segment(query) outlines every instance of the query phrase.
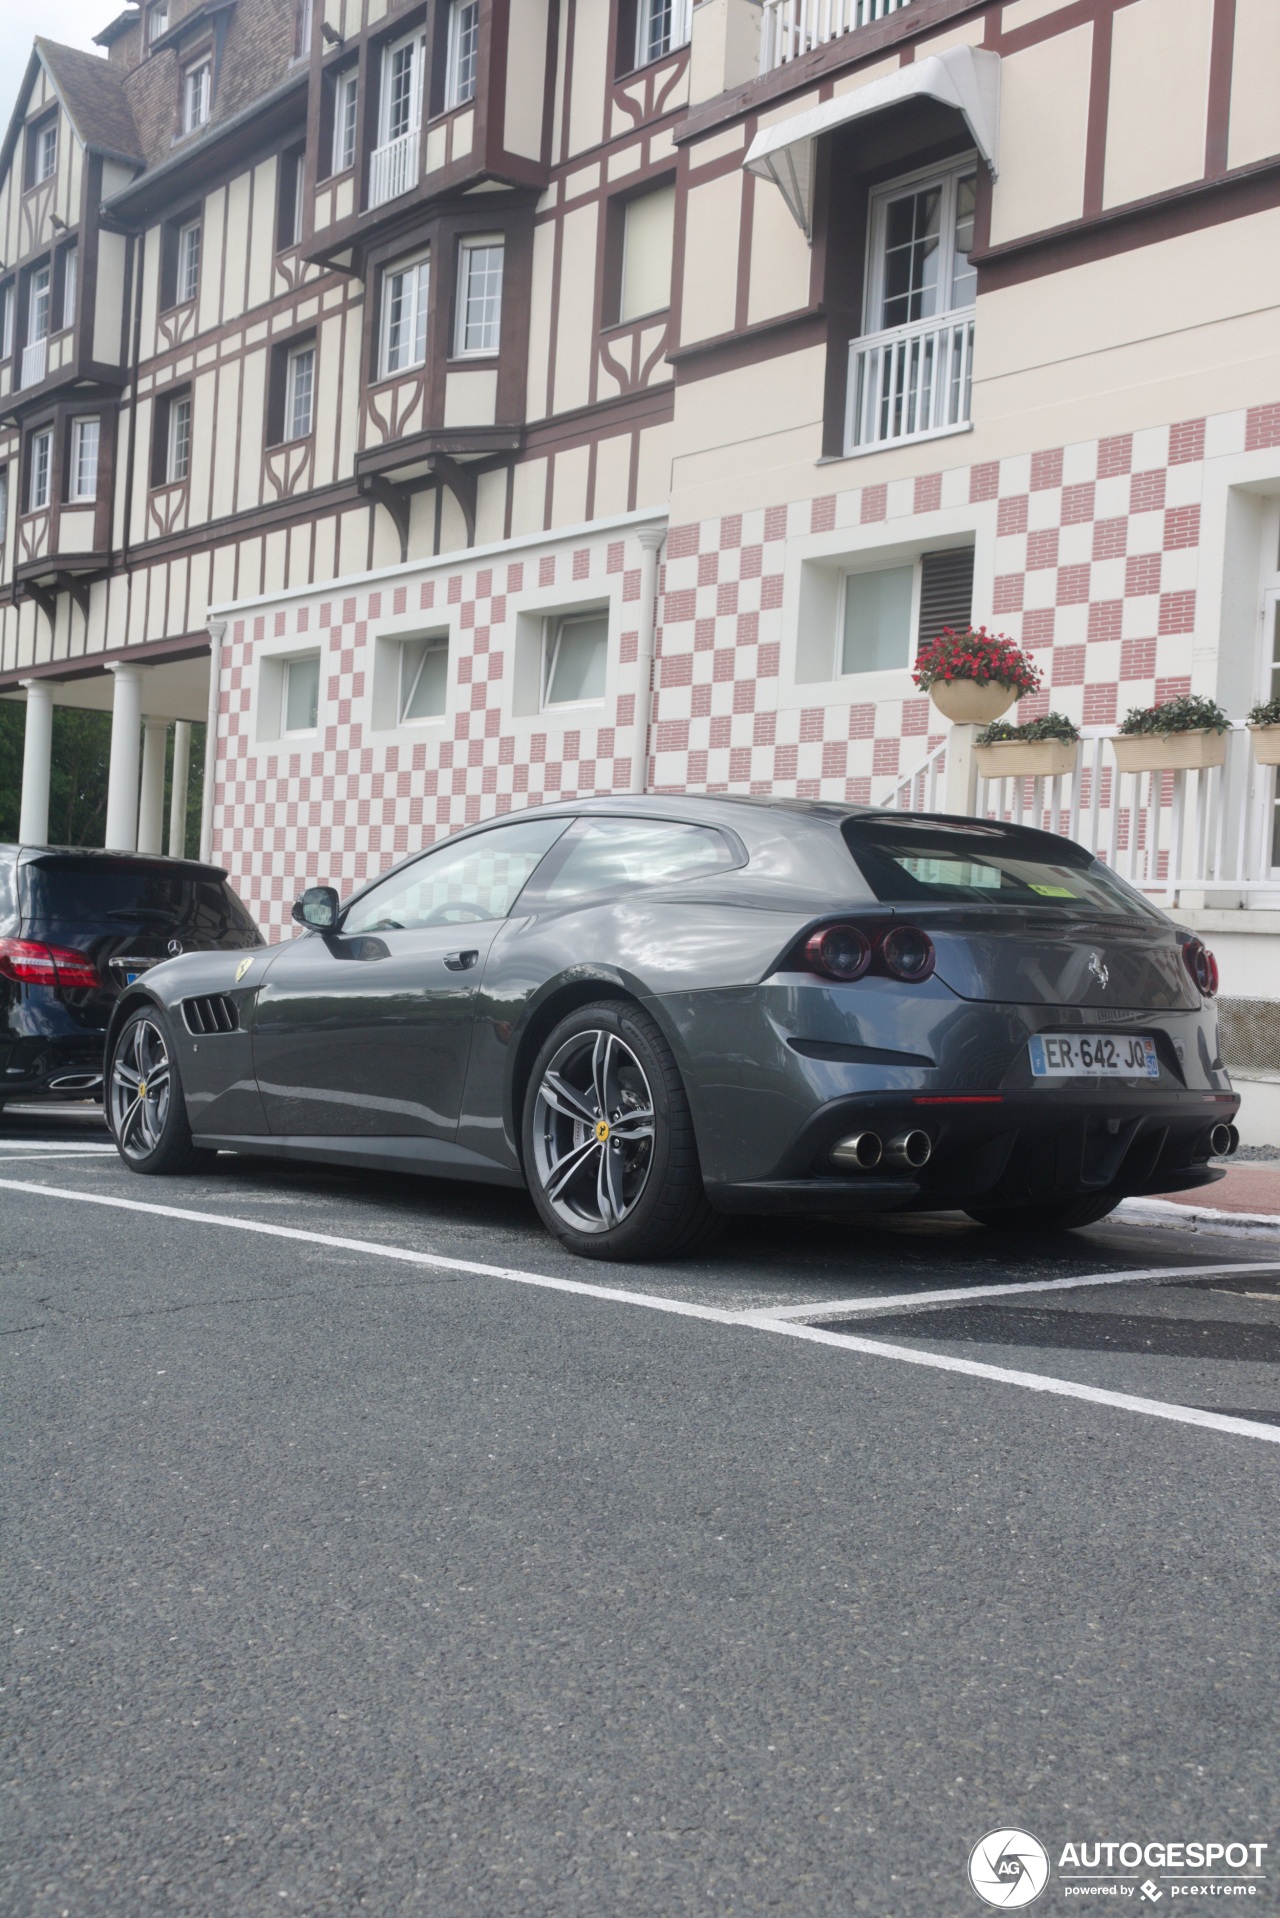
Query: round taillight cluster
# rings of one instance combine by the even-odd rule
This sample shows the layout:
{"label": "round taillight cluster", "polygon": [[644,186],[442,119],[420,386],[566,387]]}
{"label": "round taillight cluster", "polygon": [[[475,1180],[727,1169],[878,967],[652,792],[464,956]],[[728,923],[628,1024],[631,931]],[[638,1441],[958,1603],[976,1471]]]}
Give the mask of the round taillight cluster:
{"label": "round taillight cluster", "polygon": [[933,943],[925,932],[907,925],[893,926],[871,938],[856,925],[838,924],[821,929],[810,936],[805,946],[805,961],[810,969],[824,977],[844,982],[856,981],[872,970],[912,984],[927,979],[933,973],[936,955]]}
{"label": "round taillight cluster", "polygon": [[1219,974],[1216,958],[1199,939],[1190,939],[1182,945],[1182,954],[1185,966],[1201,995],[1207,998],[1215,997],[1219,988]]}

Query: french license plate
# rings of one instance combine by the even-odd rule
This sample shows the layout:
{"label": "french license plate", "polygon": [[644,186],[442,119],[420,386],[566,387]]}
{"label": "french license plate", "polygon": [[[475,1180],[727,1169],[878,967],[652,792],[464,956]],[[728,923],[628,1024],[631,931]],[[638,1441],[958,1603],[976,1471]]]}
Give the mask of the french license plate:
{"label": "french license plate", "polygon": [[1081,1034],[1077,1035],[1033,1035],[1029,1042],[1032,1075],[1037,1078],[1076,1077],[1159,1078],[1159,1063],[1154,1040],[1144,1037]]}

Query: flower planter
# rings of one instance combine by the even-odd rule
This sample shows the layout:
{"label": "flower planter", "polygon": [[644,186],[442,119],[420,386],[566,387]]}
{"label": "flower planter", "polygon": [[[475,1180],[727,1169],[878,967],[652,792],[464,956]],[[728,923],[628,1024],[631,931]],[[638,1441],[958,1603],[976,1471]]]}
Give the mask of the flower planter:
{"label": "flower planter", "polygon": [[1129,773],[1200,769],[1222,766],[1225,762],[1228,733],[1209,730],[1196,730],[1178,733],[1118,735],[1112,736],[1111,743],[1119,773]]}
{"label": "flower planter", "polygon": [[999,779],[1010,776],[1059,777],[1072,773],[1076,763],[1077,743],[1058,739],[995,742],[974,747],[979,774],[985,779]]}
{"label": "flower planter", "polygon": [[1264,766],[1280,766],[1280,723],[1261,726],[1250,726],[1254,756],[1257,763]]}
{"label": "flower planter", "polygon": [[1003,715],[1019,698],[1018,689],[996,682],[983,683],[968,679],[936,680],[929,688],[929,695],[936,707],[947,719],[957,724],[989,724]]}

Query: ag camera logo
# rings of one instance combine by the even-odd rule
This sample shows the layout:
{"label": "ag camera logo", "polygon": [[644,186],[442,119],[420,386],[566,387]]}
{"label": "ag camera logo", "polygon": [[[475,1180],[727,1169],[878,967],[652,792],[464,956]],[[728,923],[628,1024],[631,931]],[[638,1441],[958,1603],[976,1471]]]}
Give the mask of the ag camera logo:
{"label": "ag camera logo", "polygon": [[1047,1851],[1033,1835],[1015,1828],[1002,1828],[989,1833],[974,1846],[968,1861],[968,1874],[973,1891],[987,1904],[1004,1909],[1020,1908],[1032,1903],[1044,1889],[1049,1877],[1050,1863]]}

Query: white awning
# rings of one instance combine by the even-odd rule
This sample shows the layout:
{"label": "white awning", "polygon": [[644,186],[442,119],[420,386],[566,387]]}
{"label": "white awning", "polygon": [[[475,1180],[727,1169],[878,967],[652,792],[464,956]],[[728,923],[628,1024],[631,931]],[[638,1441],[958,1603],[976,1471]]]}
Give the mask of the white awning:
{"label": "white awning", "polygon": [[880,112],[912,98],[928,96],[960,111],[993,177],[997,174],[999,119],[1000,55],[961,44],[903,67],[895,73],[852,90],[762,130],[754,139],[744,161],[745,168],[777,185],[798,224],[810,238],[815,141],[824,134],[864,116]]}

